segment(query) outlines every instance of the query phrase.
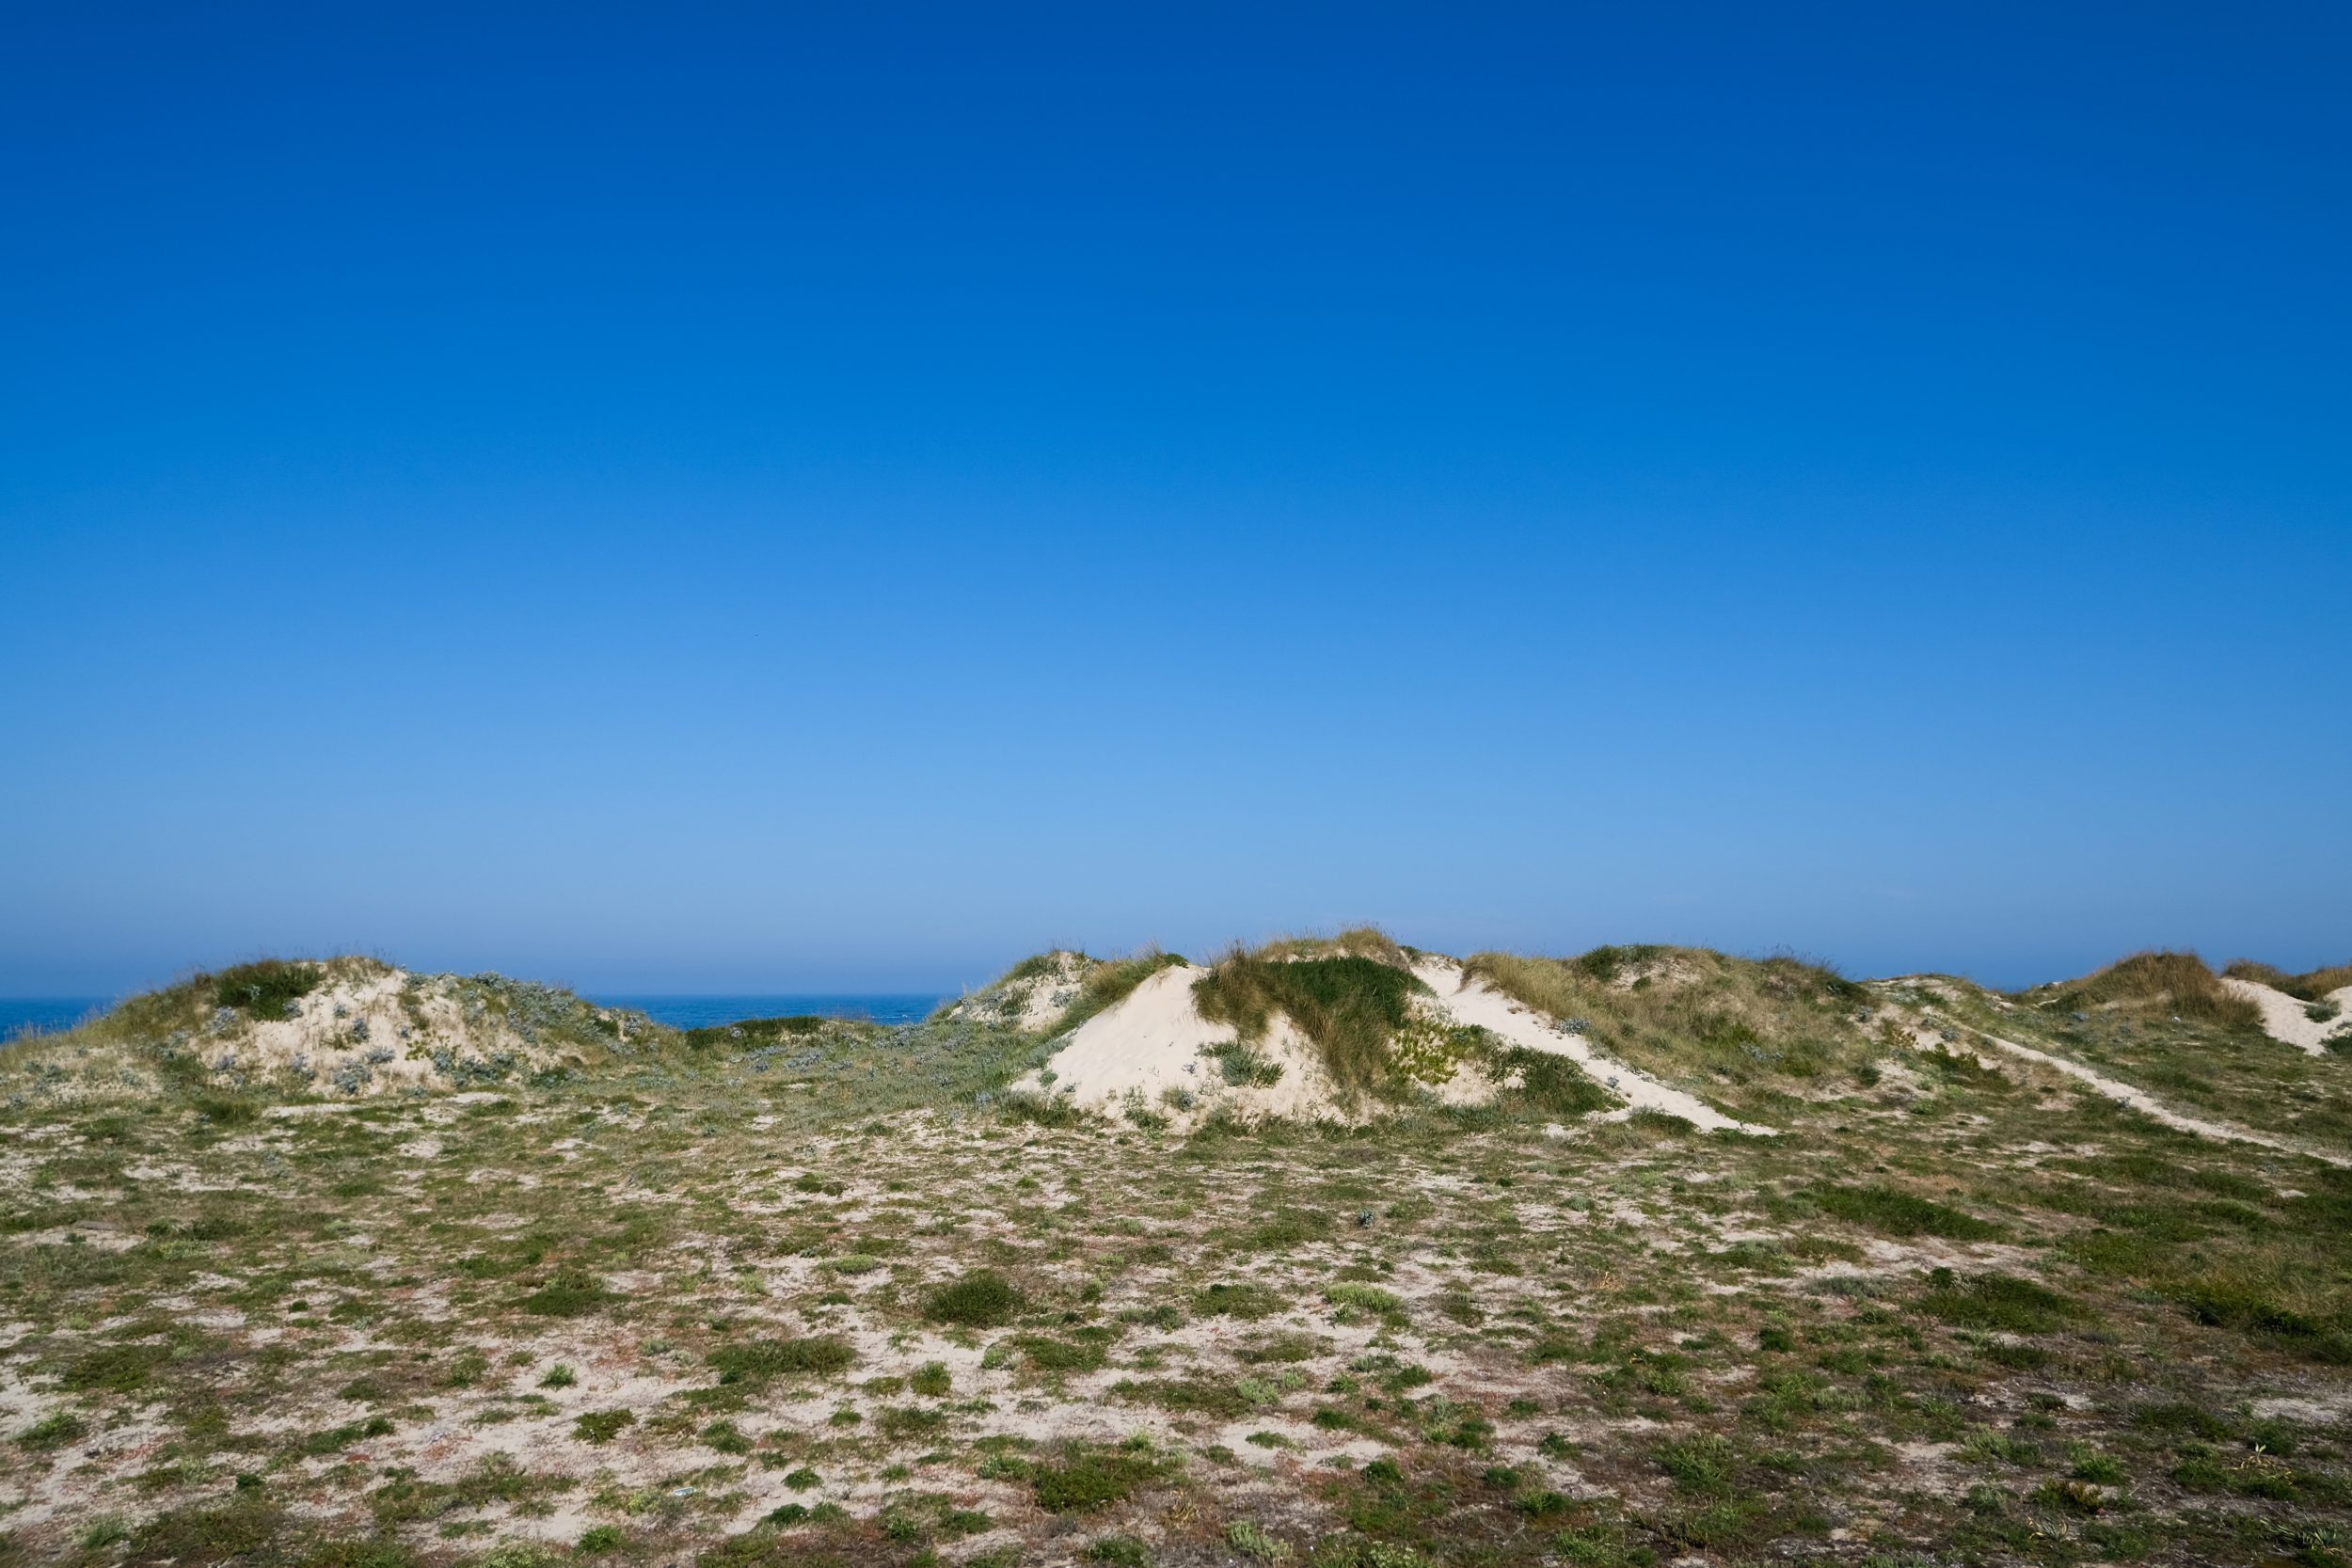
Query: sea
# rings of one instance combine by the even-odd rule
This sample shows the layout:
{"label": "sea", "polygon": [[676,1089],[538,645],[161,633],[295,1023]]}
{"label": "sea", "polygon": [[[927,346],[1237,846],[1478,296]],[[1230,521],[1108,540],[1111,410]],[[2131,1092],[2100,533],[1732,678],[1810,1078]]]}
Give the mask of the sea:
{"label": "sea", "polygon": [[[807,1015],[860,1020],[886,1025],[919,1022],[947,997],[927,993],[843,994],[838,993],[737,995],[600,995],[591,999],[601,1005],[626,1007],[641,1011],[660,1022],[681,1029],[720,1025],[747,1019]],[[0,1043],[32,1034],[63,1030],[110,1008],[113,999],[99,997],[0,998]]]}
{"label": "sea", "polygon": [[24,1035],[60,1031],[105,1011],[113,1005],[112,999],[101,997],[35,998],[0,998],[0,1041],[11,1040]]}

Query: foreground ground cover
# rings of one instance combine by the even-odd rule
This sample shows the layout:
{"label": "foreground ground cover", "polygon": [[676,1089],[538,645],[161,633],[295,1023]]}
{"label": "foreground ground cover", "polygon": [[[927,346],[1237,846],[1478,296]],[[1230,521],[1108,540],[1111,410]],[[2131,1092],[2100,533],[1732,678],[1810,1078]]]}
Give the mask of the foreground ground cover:
{"label": "foreground ground cover", "polygon": [[1472,1107],[1403,1103],[1361,1125],[1210,1120],[1184,1131],[1002,1094],[1047,1048],[1035,1032],[949,1019],[907,1031],[793,1023],[462,1090],[346,1098],[59,1096],[19,1085],[0,1119],[0,1528],[16,1560],[112,1563],[401,1564],[1243,1563],[2342,1561],[2352,1537],[2352,1176],[2313,1157],[2169,1132],[2060,1077],[1977,1052],[1994,1028],[2232,1117],[2344,1151],[2340,1061],[2272,1047],[2224,1022],[2033,1007],[1920,980],[1876,985],[1835,1000],[1851,1027],[1800,1052],[1767,1027],[1685,1032],[1629,990],[1613,1050],[1776,1131],[1704,1136],[1668,1117],[1569,1115],[1532,1093]]}

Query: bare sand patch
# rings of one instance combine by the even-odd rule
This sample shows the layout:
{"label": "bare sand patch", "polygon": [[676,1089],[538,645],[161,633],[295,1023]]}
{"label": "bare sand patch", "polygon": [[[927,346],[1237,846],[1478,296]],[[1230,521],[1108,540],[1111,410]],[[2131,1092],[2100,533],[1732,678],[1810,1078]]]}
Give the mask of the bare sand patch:
{"label": "bare sand patch", "polygon": [[2343,988],[2329,996],[2337,1010],[2335,1016],[2325,1020],[2312,1020],[2306,1012],[2311,1005],[2266,985],[2232,975],[2223,975],[2219,984],[2233,995],[2254,1004],[2260,1011],[2263,1030],[2273,1038],[2297,1048],[2315,1057],[2327,1054],[2326,1039],[2339,1030],[2348,1027],[2344,1004],[2352,995],[2352,987]]}

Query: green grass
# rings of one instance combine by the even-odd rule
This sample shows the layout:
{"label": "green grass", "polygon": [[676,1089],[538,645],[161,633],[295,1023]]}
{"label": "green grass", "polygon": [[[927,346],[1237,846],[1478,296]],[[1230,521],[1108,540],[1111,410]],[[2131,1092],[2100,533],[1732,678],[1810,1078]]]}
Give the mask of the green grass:
{"label": "green grass", "polygon": [[[1824,965],[1788,957],[1739,958],[1704,949],[1643,946],[1602,948],[1567,959],[1483,952],[1468,960],[1465,970],[1537,1012],[1577,1026],[1599,1046],[1632,1066],[1738,1106],[1744,1101],[1768,1122],[1774,1113],[1764,1097],[1836,1074],[1856,1075],[1883,1047],[1855,1017],[1868,993]],[[1559,1082],[1529,1080],[1531,1088],[1544,1094],[1560,1093]]]}
{"label": "green grass", "polygon": [[985,1268],[968,1272],[931,1292],[925,1302],[924,1314],[935,1322],[968,1327],[996,1327],[1009,1323],[1025,1307],[1025,1293],[1002,1275]]}
{"label": "green grass", "polygon": [[[933,1025],[761,1030],[695,1048],[658,1033],[582,1053],[564,1076],[517,1075],[486,1105],[391,1094],[322,1114],[269,1115],[270,1085],[213,1085],[242,1119],[209,1120],[183,1085],[96,1027],[1,1068],[0,1304],[15,1336],[0,1359],[21,1400],[0,1438],[13,1487],[70,1502],[8,1517],[15,1561],[96,1568],[549,1568],[589,1560],[627,1568],[1287,1560],[1298,1568],[1518,1568],[1674,1561],[2283,1562],[2326,1568],[2352,1536],[2352,1460],[2336,1424],[2256,1402],[2330,1388],[2352,1347],[2352,1176],[2280,1152],[2184,1136],[2038,1072],[1960,1067],[1982,1031],[2063,1053],[2133,1083],[2203,1084],[2226,1116],[2318,1139],[2352,1104],[2340,1067],[2152,1006],[2007,1007],[1954,981],[1878,984],[1859,1001],[1803,963],[1660,948],[1520,962],[1633,1064],[1753,1105],[1781,1138],[1720,1138],[1646,1118],[1586,1123],[1543,1102],[1598,1108],[1572,1075],[1472,1117],[1398,1099],[1371,1125],[1226,1122],[1151,1135],[1100,1117],[1018,1122],[972,1104],[1035,1063],[1043,1042],[977,1013]],[[591,1024],[517,987],[479,991],[481,1006],[546,1033]],[[1362,942],[1286,946],[1310,966],[1384,957]],[[212,1028],[210,991],[187,989],[154,1015]],[[2002,1261],[1913,1272],[1997,1239]],[[1890,1455],[1938,1445],[1937,1485]],[[1158,1447],[1100,1440],[1147,1422]]]}
{"label": "green grass", "polygon": [[1821,1209],[1838,1217],[1898,1237],[1933,1236],[1961,1241],[1989,1240],[2004,1234],[2002,1227],[1944,1204],[1882,1184],[1860,1186],[1831,1186],[1813,1190],[1811,1196]]}
{"label": "green grass", "polygon": [[316,990],[326,979],[326,968],[314,963],[264,959],[233,967],[208,977],[211,998],[215,1006],[238,1009],[257,1020],[279,1020],[291,1016],[294,1003]]}
{"label": "green grass", "polygon": [[2352,985],[2352,964],[2327,967],[2297,974],[2288,973],[2269,964],[2239,958],[2229,963],[2222,972],[2226,975],[2260,983],[2308,1003],[2319,1003],[2335,990]]}
{"label": "green grass", "polygon": [[722,1345],[708,1352],[706,1358],[724,1385],[761,1386],[779,1378],[795,1376],[832,1377],[841,1374],[856,1362],[856,1354],[850,1344],[829,1336],[796,1338],[761,1338]]}
{"label": "green grass", "polygon": [[1163,1465],[1146,1453],[1089,1448],[1073,1448],[1057,1462],[1037,1465],[1031,1479],[1037,1505],[1052,1513],[1089,1512],[1124,1500],[1163,1475]]}
{"label": "green grass", "polygon": [[559,1272],[516,1303],[519,1309],[529,1314],[558,1318],[576,1318],[602,1310],[622,1298],[608,1289],[602,1280],[579,1269]]}
{"label": "green grass", "polygon": [[2190,952],[2153,950],[2133,955],[2080,979],[2023,993],[2021,999],[2058,1015],[2101,1006],[2130,1008],[2142,1014],[2202,1022],[2239,1031],[2259,1032],[2261,1015],[2254,1004],[2230,994],[2201,958]]}
{"label": "green grass", "polygon": [[2064,1294],[2033,1281],[1994,1272],[1958,1277],[1949,1269],[1936,1269],[1930,1290],[1919,1301],[1922,1309],[1946,1322],[1968,1327],[2023,1334],[2042,1334],[2061,1328],[2086,1315],[2079,1303]]}
{"label": "green grass", "polygon": [[1195,1001],[1204,1017],[1232,1025],[1246,1042],[1263,1039],[1277,1011],[1287,1017],[1313,1045],[1338,1089],[1346,1096],[1391,1095],[1399,1088],[1390,1064],[1390,1042],[1408,1020],[1410,998],[1428,990],[1407,972],[1372,958],[1353,956],[1286,960],[1235,953],[1219,961],[1195,987]]}
{"label": "green grass", "polygon": [[636,1418],[632,1412],[623,1409],[580,1414],[574,1421],[574,1433],[580,1439],[592,1445],[600,1445],[610,1442],[628,1427],[635,1424]]}

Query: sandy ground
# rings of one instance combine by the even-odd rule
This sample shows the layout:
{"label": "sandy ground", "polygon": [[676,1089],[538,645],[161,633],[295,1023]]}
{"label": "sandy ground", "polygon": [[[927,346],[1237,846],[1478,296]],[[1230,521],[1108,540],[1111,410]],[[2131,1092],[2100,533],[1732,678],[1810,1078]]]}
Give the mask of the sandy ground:
{"label": "sandy ground", "polygon": [[1645,1109],[1682,1117],[1706,1132],[1731,1131],[1769,1134],[1775,1130],[1737,1120],[1710,1107],[1696,1097],[1660,1083],[1595,1051],[1584,1037],[1561,1028],[1481,981],[1466,981],[1461,965],[1449,958],[1426,957],[1414,966],[1414,974],[1437,993],[1438,1004],[1457,1023],[1484,1028],[1516,1045],[1566,1057],[1628,1101],[1624,1115]]}
{"label": "sandy ground", "polygon": [[2220,983],[2231,994],[2254,1003],[2261,1011],[2263,1029],[2275,1039],[2295,1046],[2314,1056],[2326,1054],[2326,1038],[2347,1026],[2347,1018],[2352,1018],[2352,987],[2341,988],[2328,996],[2339,1010],[2336,1017],[2318,1022],[2306,1016],[2307,1003],[2265,985],[2233,976],[2223,976]]}

